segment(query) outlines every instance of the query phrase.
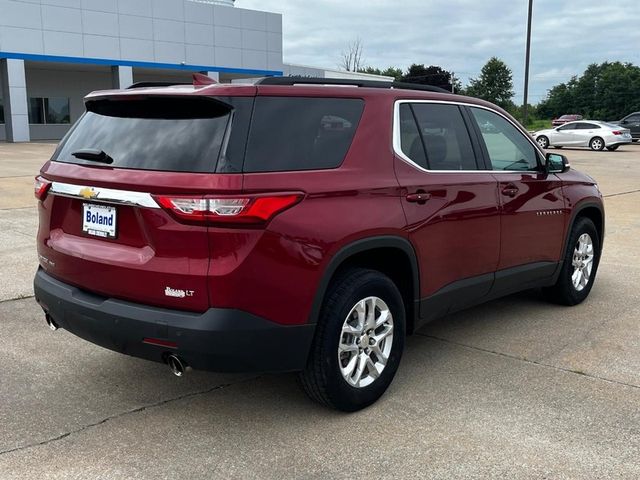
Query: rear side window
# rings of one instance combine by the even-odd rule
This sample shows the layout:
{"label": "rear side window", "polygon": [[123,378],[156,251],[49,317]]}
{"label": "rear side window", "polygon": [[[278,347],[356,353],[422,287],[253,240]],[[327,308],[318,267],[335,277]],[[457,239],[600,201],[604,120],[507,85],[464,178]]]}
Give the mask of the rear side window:
{"label": "rear side window", "polygon": [[243,171],[250,172],[289,171],[336,168],[341,164],[351,144],[363,111],[364,103],[362,99],[351,99],[296,97],[256,97],[255,104],[248,141]]}
{"label": "rear side window", "polygon": [[[96,165],[93,161],[75,157],[74,153],[84,150],[102,151],[113,159],[110,167],[185,172],[211,172],[215,170],[223,144],[233,145],[227,133],[233,109],[231,104],[211,98],[191,98],[183,96],[179,98],[157,96],[123,100],[96,100],[87,104],[87,111],[63,141],[53,156],[53,160],[70,163]],[[249,102],[247,112],[243,115],[248,116],[251,107]]]}
{"label": "rear side window", "polygon": [[458,106],[449,104],[415,103],[410,106],[413,110],[426,152],[427,165],[430,170],[477,170],[477,165],[474,152],[466,125]]}
{"label": "rear side window", "polygon": [[406,103],[400,105],[400,140],[402,152],[413,162],[424,169],[428,168],[423,142],[421,137],[410,105]]}

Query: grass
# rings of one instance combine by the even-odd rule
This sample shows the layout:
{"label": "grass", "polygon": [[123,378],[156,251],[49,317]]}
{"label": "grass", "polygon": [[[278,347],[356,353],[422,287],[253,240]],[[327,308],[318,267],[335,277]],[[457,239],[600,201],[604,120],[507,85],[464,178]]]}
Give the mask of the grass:
{"label": "grass", "polygon": [[551,120],[535,119],[537,120],[532,120],[528,122],[527,129],[535,131],[539,130],[552,128]]}

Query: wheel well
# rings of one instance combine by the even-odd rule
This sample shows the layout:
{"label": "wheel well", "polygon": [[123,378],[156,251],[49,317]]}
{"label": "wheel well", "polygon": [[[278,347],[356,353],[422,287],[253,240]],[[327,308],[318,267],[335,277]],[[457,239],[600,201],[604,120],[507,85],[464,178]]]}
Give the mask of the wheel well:
{"label": "wheel well", "polygon": [[418,285],[414,285],[414,274],[412,270],[411,262],[406,252],[398,248],[388,247],[370,249],[356,253],[344,260],[332,275],[332,280],[345,269],[350,268],[357,267],[370,269],[378,271],[389,277],[395,284],[403,297],[406,315],[406,330],[407,334],[413,333],[415,315],[414,292]]}
{"label": "wheel well", "polygon": [[601,210],[596,207],[586,207],[578,212],[576,219],[581,217],[585,217],[590,219],[594,224],[598,233],[601,244],[603,239],[604,227],[603,218]]}

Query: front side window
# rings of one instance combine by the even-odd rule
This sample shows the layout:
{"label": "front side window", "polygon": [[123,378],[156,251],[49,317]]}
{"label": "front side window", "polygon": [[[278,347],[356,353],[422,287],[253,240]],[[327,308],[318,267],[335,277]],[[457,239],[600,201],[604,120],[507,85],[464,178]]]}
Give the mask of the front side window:
{"label": "front side window", "polygon": [[[514,171],[533,171],[539,168],[538,154],[532,143],[513,125],[501,116],[491,111],[479,108],[470,108],[473,115],[480,129],[493,170]],[[492,124],[492,129],[488,130],[481,125]]]}
{"label": "front side window", "polygon": [[364,100],[345,98],[285,97],[259,97],[255,101],[243,171],[251,172],[293,171],[336,168],[342,163],[354,137],[364,106]]}
{"label": "front side window", "polygon": [[[448,171],[465,170],[478,170],[474,152],[466,125],[462,116],[460,109],[457,105],[430,103],[400,104],[400,130],[402,150],[412,161],[420,166],[426,159],[426,168],[430,170],[444,170]],[[409,112],[410,108],[415,119],[413,126]]]}
{"label": "front side window", "polygon": [[28,116],[30,124],[70,124],[70,105],[69,98],[61,97],[29,97],[29,103]]}
{"label": "front side window", "polygon": [[559,131],[563,131],[574,130],[578,128],[576,123],[570,123],[562,126],[557,129]]}

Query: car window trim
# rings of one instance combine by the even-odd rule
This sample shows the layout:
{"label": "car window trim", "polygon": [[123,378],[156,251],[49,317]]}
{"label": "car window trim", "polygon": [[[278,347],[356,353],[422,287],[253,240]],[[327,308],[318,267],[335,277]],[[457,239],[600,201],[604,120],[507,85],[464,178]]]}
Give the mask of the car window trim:
{"label": "car window trim", "polygon": [[[423,168],[414,162],[402,152],[400,141],[401,140],[400,129],[399,106],[404,103],[419,103],[446,104],[468,107],[479,108],[492,112],[502,117],[514,126],[520,132],[520,128],[506,116],[499,112],[491,108],[481,105],[465,102],[460,102],[443,100],[411,99],[397,99],[394,103],[392,139],[392,147],[394,152],[399,158],[418,170],[427,173],[442,173],[446,174],[453,173],[479,173],[510,174],[515,173],[519,174],[536,172],[532,170],[465,170],[432,170]],[[535,141],[528,135],[523,134],[539,155],[538,160],[540,168],[540,159],[545,156]],[[478,160],[476,157],[476,162],[478,165]]]}

